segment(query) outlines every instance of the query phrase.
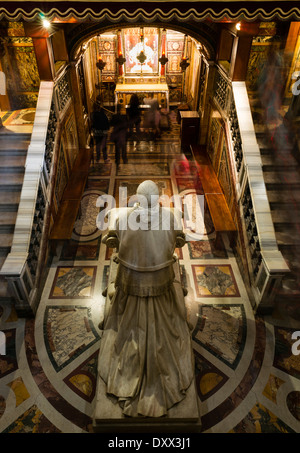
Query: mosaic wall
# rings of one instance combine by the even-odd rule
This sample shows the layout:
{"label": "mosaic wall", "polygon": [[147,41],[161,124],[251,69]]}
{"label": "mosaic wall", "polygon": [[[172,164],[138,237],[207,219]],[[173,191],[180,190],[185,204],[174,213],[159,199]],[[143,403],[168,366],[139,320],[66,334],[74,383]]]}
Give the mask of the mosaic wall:
{"label": "mosaic wall", "polygon": [[208,138],[207,151],[216,174],[219,166],[219,158],[221,143],[224,136],[224,132],[220,118],[212,117],[210,123],[209,133]]}
{"label": "mosaic wall", "polygon": [[73,107],[71,106],[66,113],[64,122],[63,123],[62,131],[58,153],[58,161],[54,195],[54,205],[53,207],[55,212],[52,211],[54,215],[58,210],[63,193],[66,186],[75,161],[79,153],[78,139],[77,134],[76,122]]}
{"label": "mosaic wall", "polygon": [[103,81],[108,80],[115,76],[117,70],[116,55],[116,36],[110,35],[103,37],[99,37],[98,47],[98,51],[106,65],[102,73],[103,75]]}
{"label": "mosaic wall", "polygon": [[40,81],[38,71],[33,43],[31,38],[25,36],[23,24],[19,22],[0,22],[0,35],[3,41],[5,52],[1,60],[1,66],[3,71],[6,75],[7,85],[7,93],[9,98],[11,110],[15,110],[35,107],[37,100]]}
{"label": "mosaic wall", "polygon": [[[239,230],[238,221],[239,215],[237,205],[235,202],[234,187],[234,180],[231,174],[231,168],[229,150],[227,144],[225,129],[220,117],[216,111],[212,111],[212,115],[209,127],[207,147],[207,152],[212,164],[220,185],[223,192],[234,222]],[[242,257],[242,249],[239,238],[237,240],[237,248],[238,252]]]}
{"label": "mosaic wall", "polygon": [[70,172],[73,166],[79,151],[78,146],[78,139],[77,134],[76,123],[74,113],[72,108],[66,120],[64,130],[64,135],[66,146],[66,150],[68,167]]}
{"label": "mosaic wall", "polygon": [[[276,25],[273,21],[269,23],[261,23],[260,26],[259,32],[257,37],[253,38],[251,50],[249,59],[248,70],[246,79],[247,87],[250,92],[254,92],[258,89],[259,79],[260,72],[267,60],[270,49],[272,44],[274,45],[274,37],[276,34]],[[275,45],[279,45],[276,42]]]}
{"label": "mosaic wall", "polygon": [[220,148],[220,156],[218,172],[218,179],[223,191],[228,205],[231,210],[233,198],[232,187],[232,179],[230,173],[228,154],[226,140],[224,136]]}

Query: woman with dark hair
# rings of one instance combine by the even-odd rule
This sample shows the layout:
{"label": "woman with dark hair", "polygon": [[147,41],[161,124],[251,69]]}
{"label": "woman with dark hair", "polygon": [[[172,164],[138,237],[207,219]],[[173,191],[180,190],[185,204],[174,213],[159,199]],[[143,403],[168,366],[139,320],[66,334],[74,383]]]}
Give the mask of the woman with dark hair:
{"label": "woman with dark hair", "polygon": [[102,149],[104,161],[106,163],[111,162],[107,155],[107,136],[109,128],[109,121],[106,115],[102,106],[100,102],[95,102],[93,107],[93,111],[91,116],[92,128],[92,133],[94,140],[94,145],[96,145],[96,160],[98,163],[100,159],[101,149]]}

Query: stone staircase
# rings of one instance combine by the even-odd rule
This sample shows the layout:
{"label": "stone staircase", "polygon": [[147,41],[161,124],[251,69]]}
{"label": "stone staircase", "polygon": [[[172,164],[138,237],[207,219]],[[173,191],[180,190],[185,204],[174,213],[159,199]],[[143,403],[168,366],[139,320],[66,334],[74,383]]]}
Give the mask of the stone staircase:
{"label": "stone staircase", "polygon": [[[2,132],[0,128],[0,270],[7,255],[10,251],[12,242],[19,202],[21,193],[24,175],[24,169],[28,146],[29,146],[31,135],[30,133]],[[11,298],[8,292],[7,283],[4,277],[0,276],[0,304],[10,302]]]}
{"label": "stone staircase", "polygon": [[[260,148],[263,167],[263,172],[278,246],[291,271],[291,273],[283,279],[282,287],[278,292],[275,301],[276,304],[295,303],[300,304],[300,189],[300,166],[293,152],[293,144],[287,127],[282,124],[270,132],[256,132],[257,140]],[[298,309],[300,316],[300,309]]]}

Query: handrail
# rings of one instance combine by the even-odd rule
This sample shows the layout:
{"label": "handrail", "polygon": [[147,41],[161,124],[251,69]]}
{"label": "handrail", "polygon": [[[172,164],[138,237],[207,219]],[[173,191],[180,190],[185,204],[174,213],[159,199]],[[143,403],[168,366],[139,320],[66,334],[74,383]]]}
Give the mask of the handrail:
{"label": "handrail", "polygon": [[239,178],[239,199],[242,216],[244,220],[245,236],[248,241],[250,260],[252,262],[253,276],[252,288],[260,310],[271,308],[276,289],[279,285],[284,274],[291,272],[278,247],[263,174],[260,150],[257,140],[253,122],[247,90],[245,82],[232,82],[232,102],[235,108],[241,155],[241,159],[237,159],[237,171]]}
{"label": "handrail", "polygon": [[[10,290],[21,307],[28,311],[34,288],[34,277],[28,266],[27,261],[32,240],[32,234],[34,223],[38,216],[36,227],[39,231],[41,237],[43,225],[43,218],[39,213],[45,209],[45,188],[41,180],[44,164],[47,134],[53,96],[54,83],[50,81],[42,81],[40,85],[33,128],[30,143],[28,148],[23,182],[15,226],[11,249],[4,262],[0,271],[0,275],[7,277]],[[41,197],[41,201],[39,204],[39,197]]]}
{"label": "handrail", "polygon": [[256,305],[256,310],[262,313],[272,311],[272,304],[277,290],[281,283],[283,276],[291,271],[278,248],[274,227],[263,174],[260,150],[256,137],[246,85],[245,82],[233,82],[218,68],[215,80],[214,103],[224,121],[228,142],[230,147],[229,152],[235,173],[235,179],[234,184],[241,222],[240,232],[246,245],[246,254],[247,264],[250,270],[250,282]]}

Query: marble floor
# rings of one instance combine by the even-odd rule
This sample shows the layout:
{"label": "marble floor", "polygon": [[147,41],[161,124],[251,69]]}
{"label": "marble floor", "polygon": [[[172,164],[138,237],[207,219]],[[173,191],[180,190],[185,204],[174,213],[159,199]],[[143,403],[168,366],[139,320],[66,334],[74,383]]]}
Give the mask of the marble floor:
{"label": "marble floor", "polygon": [[[197,165],[193,156],[181,154],[179,143],[179,126],[171,115],[172,128],[163,132],[158,141],[128,141],[128,164],[121,164],[117,171],[114,162],[113,145],[109,144],[110,164],[92,164],[82,202],[82,217],[75,223],[72,240],[62,245],[57,255],[53,258],[35,319],[18,319],[14,309],[8,306],[0,306],[0,330],[6,334],[6,356],[0,356],[0,433],[81,433],[92,432],[92,417],[95,401],[97,358],[102,333],[98,326],[104,311],[104,299],[102,292],[106,285],[110,262],[110,253],[101,242],[102,235],[95,225],[99,210],[95,203],[100,194],[111,194],[118,198],[119,187],[127,187],[128,195],[133,194],[138,184],[145,179],[152,179],[158,183],[161,193],[169,196],[201,193],[201,182],[197,178]],[[192,335],[195,360],[195,371],[203,433],[300,433],[300,356],[292,355],[292,332],[300,329],[297,320],[287,322],[279,313],[266,317],[254,316],[244,282],[234,255],[225,238],[221,247],[215,248],[215,232],[209,213],[205,212],[202,240],[188,242],[183,249],[177,250],[183,283],[188,289],[186,300],[188,319],[193,327]]]}

